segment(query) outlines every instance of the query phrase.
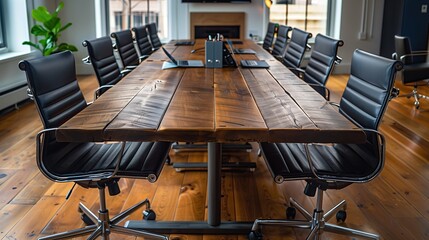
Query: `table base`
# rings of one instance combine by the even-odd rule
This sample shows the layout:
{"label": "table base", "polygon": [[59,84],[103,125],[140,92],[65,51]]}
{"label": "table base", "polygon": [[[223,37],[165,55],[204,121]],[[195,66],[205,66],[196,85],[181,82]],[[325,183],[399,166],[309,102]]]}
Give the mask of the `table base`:
{"label": "table base", "polygon": [[125,227],[131,229],[147,231],[155,233],[166,234],[196,234],[219,235],[247,235],[250,233],[253,223],[254,222],[221,222],[221,224],[217,226],[210,226],[207,222],[203,221],[156,221],[144,220],[138,221],[134,220],[130,220],[125,223]]}

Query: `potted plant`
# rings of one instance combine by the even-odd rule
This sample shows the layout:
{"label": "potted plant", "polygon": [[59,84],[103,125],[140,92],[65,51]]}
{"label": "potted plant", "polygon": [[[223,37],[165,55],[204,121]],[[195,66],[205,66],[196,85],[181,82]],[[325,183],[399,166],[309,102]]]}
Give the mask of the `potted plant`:
{"label": "potted plant", "polygon": [[62,26],[61,20],[58,16],[58,13],[64,8],[64,3],[61,1],[55,11],[51,14],[45,6],[40,6],[36,9],[32,10],[32,16],[36,21],[41,23],[33,26],[30,32],[38,38],[40,39],[38,42],[34,43],[30,41],[25,41],[21,44],[25,45],[29,45],[41,51],[44,56],[46,56],[56,52],[65,51],[63,50],[77,51],[78,49],[73,45],[66,43],[62,43],[58,44],[58,40],[61,35],[61,33],[72,25],[72,23],[68,23]]}

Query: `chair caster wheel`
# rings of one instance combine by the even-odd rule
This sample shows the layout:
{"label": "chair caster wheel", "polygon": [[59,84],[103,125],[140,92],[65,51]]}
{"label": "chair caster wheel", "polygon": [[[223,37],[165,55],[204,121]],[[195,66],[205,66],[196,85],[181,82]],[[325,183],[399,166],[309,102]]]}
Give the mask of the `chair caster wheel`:
{"label": "chair caster wheel", "polygon": [[146,209],[148,210],[144,210],[143,213],[143,219],[146,220],[155,220],[156,218],[156,213],[151,209]]}
{"label": "chair caster wheel", "polygon": [[262,240],[263,238],[262,234],[259,232],[255,231],[251,231],[248,236],[248,239],[251,240]]}
{"label": "chair caster wheel", "polygon": [[288,220],[292,220],[295,219],[296,215],[296,209],[293,207],[288,207],[286,210],[286,217]]}
{"label": "chair caster wheel", "polygon": [[338,223],[346,222],[345,221],[347,217],[347,214],[345,210],[341,210],[337,212],[336,215],[336,219]]}
{"label": "chair caster wheel", "polygon": [[81,214],[81,219],[85,224],[86,225],[88,226],[96,224],[84,213]]}

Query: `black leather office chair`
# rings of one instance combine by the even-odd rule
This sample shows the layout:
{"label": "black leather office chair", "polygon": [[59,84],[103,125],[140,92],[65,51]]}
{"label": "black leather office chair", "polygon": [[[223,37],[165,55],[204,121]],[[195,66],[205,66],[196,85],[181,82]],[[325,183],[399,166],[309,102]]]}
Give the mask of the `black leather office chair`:
{"label": "black leather office chair", "polygon": [[266,34],[264,38],[263,45],[262,45],[264,49],[270,52],[272,51],[273,43],[278,30],[278,26],[279,26],[277,23],[269,22],[268,27]]}
{"label": "black leather office chair", "polygon": [[122,30],[124,31],[120,31],[112,33],[111,32],[111,36],[115,41],[114,46],[117,50],[118,52],[124,69],[129,69],[131,70],[137,67],[141,61],[135,48],[131,30]]}
{"label": "black leather office chair", "polygon": [[336,39],[321,34],[317,34],[312,50],[310,58],[305,70],[299,68],[294,70],[299,72],[298,76],[299,76],[329,101],[330,93],[328,88],[326,88],[326,84],[335,64],[339,64],[342,59],[337,55],[338,47],[344,46],[344,41]]}
{"label": "black leather office chair", "polygon": [[[371,238],[378,239],[378,235],[328,223],[329,220],[335,213],[338,221],[345,221],[346,216],[344,200],[326,213],[322,208],[323,202],[323,192],[329,189],[341,189],[353,183],[360,183],[367,182],[375,178],[383,169],[385,154],[385,143],[383,135],[377,131],[379,125],[391,96],[396,72],[402,68],[402,63],[364,52],[356,49],[352,57],[351,74],[339,105],[339,112],[355,123],[365,131],[367,138],[365,143],[357,144],[310,144],[288,143],[260,143],[263,156],[276,183],[294,180],[304,180],[308,182],[304,192],[307,196],[313,196],[317,194],[316,208],[310,213],[294,200],[290,199],[290,207],[287,211],[287,220],[256,219],[248,239],[262,239],[262,235],[259,231],[259,226],[270,224],[291,227],[307,228],[311,230],[307,239],[317,239],[321,231],[326,231]],[[307,220],[293,220],[296,208]]]}
{"label": "black leather office chair", "polygon": [[140,178],[147,179],[151,182],[156,181],[162,169],[169,152],[171,142],[134,142],[105,144],[90,142],[56,142],[55,129],[79,112],[88,106],[81,92],[76,79],[74,58],[71,52],[67,51],[52,55],[19,62],[19,68],[26,72],[29,87],[45,129],[38,133],[36,139],[36,158],[39,169],[50,180],[58,182],[73,182],[85,188],[99,188],[100,208],[98,216],[80,202],[79,207],[90,226],[44,237],[39,239],[60,239],[90,234],[90,240],[100,236],[104,239],[108,239],[110,232],[117,232],[125,234],[166,239],[166,237],[146,232],[129,229],[115,225],[145,204],[149,207],[149,201],[145,199],[117,216],[110,218],[106,207],[105,188],[108,187],[110,195],[115,195],[119,193],[118,182],[120,178]]}
{"label": "black leather office chair", "polygon": [[135,40],[139,49],[140,57],[147,57],[153,52],[151,43],[150,43],[147,31],[147,26],[139,26],[141,27],[136,27],[132,28],[132,30],[134,33]]}
{"label": "black leather office chair", "polygon": [[155,23],[151,23],[147,25],[147,30],[149,37],[150,42],[152,46],[153,50],[159,49],[162,45],[162,44],[158,36],[158,32],[157,27]]}
{"label": "black leather office chair", "polygon": [[286,47],[285,52],[282,59],[282,63],[287,67],[291,69],[294,69],[299,68],[306,50],[311,48],[308,44],[308,40],[312,37],[312,34],[308,32],[301,30],[297,28],[293,28],[292,33],[291,39],[290,40]]}
{"label": "black leather office chair", "polygon": [[[420,106],[420,98],[428,99],[429,97],[418,93],[417,88],[419,86],[427,86],[429,79],[429,61],[427,61],[427,56],[429,53],[428,51],[412,51],[411,45],[410,41],[408,37],[395,35],[395,51],[396,51],[393,55],[394,59],[402,61],[404,64],[404,68],[402,72],[402,81],[404,85],[412,85],[414,88],[412,92],[408,94],[403,95],[399,95],[399,97],[404,96],[409,98],[414,96],[414,105],[417,110]],[[419,58],[424,60],[418,61]]]}
{"label": "black leather office chair", "polygon": [[130,71],[121,71],[117,63],[116,59],[114,55],[112,43],[110,37],[106,36],[91,40],[85,40],[81,43],[85,47],[87,47],[88,53],[88,57],[84,59],[84,63],[90,63],[93,67],[95,73],[100,87],[96,90],[96,98],[106,91],[109,88],[114,85],[121,80],[124,75]]}
{"label": "black leather office chair", "polygon": [[283,55],[284,54],[288,39],[289,39],[288,33],[292,30],[292,28],[288,26],[282,25],[280,25],[278,30],[277,37],[274,44],[273,49],[271,53],[274,56],[280,59]]}

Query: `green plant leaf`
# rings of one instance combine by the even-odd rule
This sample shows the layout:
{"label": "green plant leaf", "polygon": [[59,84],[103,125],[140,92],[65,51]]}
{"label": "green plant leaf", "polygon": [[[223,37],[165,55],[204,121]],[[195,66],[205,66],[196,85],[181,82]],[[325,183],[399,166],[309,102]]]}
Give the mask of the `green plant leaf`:
{"label": "green plant leaf", "polygon": [[24,45],[29,45],[39,50],[40,51],[41,51],[41,47],[40,49],[39,45],[29,41],[25,41],[21,44]]}
{"label": "green plant leaf", "polygon": [[62,2],[60,2],[55,11],[57,14],[64,8],[64,3]]}
{"label": "green plant leaf", "polygon": [[47,48],[43,53],[44,56],[52,55],[50,54],[56,49],[52,48]]}
{"label": "green plant leaf", "polygon": [[33,35],[38,36],[45,36],[48,32],[44,27],[39,25],[36,25],[32,27],[30,31]]}
{"label": "green plant leaf", "polygon": [[75,51],[79,50],[75,46],[64,43],[57,45],[58,40],[61,35],[60,33],[71,26],[73,24],[69,23],[63,26],[61,20],[58,16],[58,13],[64,8],[64,3],[60,2],[57,7],[55,11],[51,13],[43,6],[38,7],[32,11],[32,15],[35,20],[42,23],[41,24],[37,24],[31,28],[31,34],[32,34],[38,37],[38,44],[29,41],[22,43],[25,45],[29,45],[34,47],[42,52],[45,56],[57,51],[62,50],[66,50]]}
{"label": "green plant leaf", "polygon": [[69,50],[73,52],[75,52],[79,50],[73,45],[65,43],[61,43],[58,47],[58,50],[62,51]]}
{"label": "green plant leaf", "polygon": [[72,25],[72,23],[67,23],[66,25],[61,28],[58,32],[62,32],[63,31]]}
{"label": "green plant leaf", "polygon": [[52,17],[48,10],[43,5],[32,11],[32,16],[35,20],[43,23],[47,21]]}
{"label": "green plant leaf", "polygon": [[61,21],[60,18],[56,17],[54,17],[43,23],[43,24],[46,28],[47,29],[51,31],[53,31],[57,25],[61,25],[60,22]]}

